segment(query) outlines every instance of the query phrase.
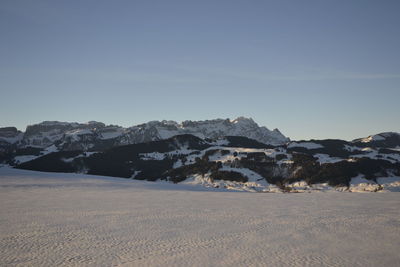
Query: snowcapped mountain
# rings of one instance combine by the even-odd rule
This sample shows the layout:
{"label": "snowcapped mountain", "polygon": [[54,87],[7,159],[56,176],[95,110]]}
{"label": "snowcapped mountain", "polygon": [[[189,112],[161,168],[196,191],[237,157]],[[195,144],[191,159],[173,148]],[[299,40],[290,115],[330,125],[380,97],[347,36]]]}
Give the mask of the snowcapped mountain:
{"label": "snowcapped mountain", "polygon": [[400,134],[395,132],[383,132],[385,133],[374,134],[376,135],[371,135],[367,137],[353,140],[353,144],[354,143],[360,146],[371,147],[378,147],[376,146],[391,148],[399,146],[400,148]]}
{"label": "snowcapped mountain", "polygon": [[220,119],[200,121],[185,121],[181,123],[173,121],[154,121],[126,128],[93,121],[86,123],[47,121],[37,124],[28,126],[25,133],[17,132],[15,128],[9,127],[0,129],[0,140],[8,145],[15,144],[19,147],[29,147],[44,148],[55,145],[61,150],[100,150],[116,146],[162,140],[178,135],[189,134],[205,139],[217,139],[226,136],[242,136],[250,138],[266,144],[279,145],[288,142],[289,138],[285,137],[278,129],[271,131],[265,127],[261,127],[250,118],[240,117],[234,120],[225,119]]}
{"label": "snowcapped mountain", "polygon": [[148,180],[163,180],[173,182],[192,182],[214,187],[220,187],[237,190],[270,192],[278,190],[285,191],[308,190],[320,185],[340,188],[350,191],[367,191],[400,190],[400,134],[391,132],[377,134],[364,138],[348,141],[334,139],[301,141],[290,141],[277,130],[271,131],[264,127],[260,127],[251,119],[240,117],[234,120],[222,119],[199,121],[186,121],[179,123],[172,121],[153,121],[127,128],[92,121],[87,123],[72,123],[48,121],[29,126],[24,134],[13,127],[0,128],[0,163],[31,170],[58,172],[74,172]]}
{"label": "snowcapped mountain", "polygon": [[272,144],[276,145],[283,144],[290,140],[276,129],[271,131],[265,127],[261,127],[250,118],[240,117],[234,120],[225,119],[220,119],[200,121],[183,121],[181,124],[174,121],[154,121],[144,124],[132,127],[130,129],[134,137],[142,139],[141,142],[167,139],[173,136],[183,134],[191,134],[203,139],[207,138],[212,139],[217,139],[226,136],[242,136],[250,138],[266,144]]}
{"label": "snowcapped mountain", "polygon": [[20,131],[16,130],[18,129],[14,127],[2,127],[4,128],[0,128],[0,163],[3,156],[9,153],[20,143],[23,138],[24,134]]}
{"label": "snowcapped mountain", "polygon": [[65,150],[57,151],[53,146],[41,151],[17,150],[8,162],[18,168],[41,171],[56,172],[73,172],[154,181],[161,180],[177,183],[193,183],[205,186],[255,192],[304,192],[310,190],[326,190],[323,188],[336,188],[340,191],[400,191],[400,152],[398,148],[360,147],[353,143],[341,140],[317,140],[293,142],[278,146],[268,145],[245,137],[229,136],[215,140],[206,140],[190,134],[184,134],[161,140],[114,147],[101,151]]}
{"label": "snowcapped mountain", "polygon": [[55,172],[73,172],[156,181],[161,180],[177,183],[184,182],[197,183],[206,186],[248,191],[263,192],[310,190],[314,188],[336,187],[340,190],[355,191],[365,191],[400,190],[400,133],[386,132],[350,141],[333,139],[301,141],[291,141],[276,129],[271,131],[265,127],[261,127],[250,118],[240,117],[234,120],[222,119],[199,121],[184,121],[180,123],[173,121],[153,121],[126,128],[114,125],[106,125],[100,122],[76,123],[48,121],[28,126],[25,133],[19,131],[14,127],[0,128],[0,164],[6,164],[24,169]]}
{"label": "snowcapped mountain", "polygon": [[4,128],[0,128],[0,145],[1,143],[8,144],[13,144],[18,142],[22,140],[23,136],[23,134],[22,132],[17,130],[17,128],[13,127],[2,127]]}

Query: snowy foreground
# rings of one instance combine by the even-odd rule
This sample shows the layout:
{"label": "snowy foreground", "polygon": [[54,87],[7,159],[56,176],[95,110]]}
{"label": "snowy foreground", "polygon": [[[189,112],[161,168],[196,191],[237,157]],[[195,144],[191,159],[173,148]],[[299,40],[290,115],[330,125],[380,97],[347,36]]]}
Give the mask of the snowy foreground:
{"label": "snowy foreground", "polygon": [[295,194],[232,192],[198,186],[148,182],[74,174],[58,174],[23,171],[2,167],[0,171],[0,266],[239,266],[400,266],[400,193],[384,192],[379,193],[317,192]]}

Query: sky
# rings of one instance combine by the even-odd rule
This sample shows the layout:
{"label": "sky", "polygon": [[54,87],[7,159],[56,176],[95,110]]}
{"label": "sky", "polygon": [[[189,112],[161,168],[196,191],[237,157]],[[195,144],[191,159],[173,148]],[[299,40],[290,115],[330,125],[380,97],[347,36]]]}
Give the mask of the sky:
{"label": "sky", "polygon": [[386,131],[400,131],[400,1],[338,0],[271,1],[251,0],[154,1],[150,0],[127,1],[75,0],[41,1],[1,0],[0,5],[0,127],[15,126],[23,131],[27,125],[47,120],[87,122],[93,120],[124,126],[130,126],[153,120],[200,120],[220,118],[252,117],[257,123],[270,129],[277,128],[290,139],[339,138],[348,140]]}

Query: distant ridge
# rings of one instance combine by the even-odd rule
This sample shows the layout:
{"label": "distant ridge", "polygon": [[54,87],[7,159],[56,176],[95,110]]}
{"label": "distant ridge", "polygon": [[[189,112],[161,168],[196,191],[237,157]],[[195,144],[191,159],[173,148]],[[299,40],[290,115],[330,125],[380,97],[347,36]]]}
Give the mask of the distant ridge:
{"label": "distant ridge", "polygon": [[213,187],[220,187],[242,191],[263,192],[291,191],[295,192],[333,188],[343,191],[400,191],[400,134],[391,131],[349,141],[335,139],[300,141],[291,141],[276,129],[271,131],[265,127],[261,127],[250,118],[240,117],[234,120],[222,119],[199,121],[185,121],[180,123],[173,121],[154,121],[126,128],[93,121],[86,123],[48,121],[28,126],[25,132],[18,131],[15,127],[0,128],[0,163],[23,169],[52,172],[71,172],[111,176],[153,181],[162,180],[176,183],[187,182]]}
{"label": "distant ridge", "polygon": [[185,134],[191,134],[203,139],[207,138],[216,139],[226,136],[241,136],[250,138],[266,144],[278,145],[288,142],[289,138],[285,137],[278,129],[270,130],[265,127],[261,127],[250,118],[240,117],[233,120],[227,119],[219,119],[200,121],[184,121],[180,123],[173,121],[153,121],[126,128],[114,125],[106,125],[100,122],[92,121],[85,123],[70,122],[46,121],[36,124],[27,126],[26,131],[22,132],[18,131],[15,127],[0,128],[0,141],[4,145],[15,145],[19,147],[32,147],[43,148],[55,145],[60,149],[67,150],[84,149],[82,150],[101,149],[116,146],[162,140],[178,135]]}

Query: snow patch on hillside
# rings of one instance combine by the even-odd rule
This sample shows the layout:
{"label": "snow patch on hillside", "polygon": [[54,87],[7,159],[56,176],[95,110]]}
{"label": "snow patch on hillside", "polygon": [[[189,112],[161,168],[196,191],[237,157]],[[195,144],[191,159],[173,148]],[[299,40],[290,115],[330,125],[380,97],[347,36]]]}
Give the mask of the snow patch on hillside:
{"label": "snow patch on hillside", "polygon": [[380,153],[376,150],[368,147],[369,148],[363,148],[362,151],[366,153],[365,154],[361,154],[351,155],[349,159],[349,161],[354,158],[362,158],[364,157],[377,160],[384,160],[394,163],[400,162],[400,154],[396,153],[390,154],[386,154]]}
{"label": "snow patch on hillside", "polygon": [[30,161],[48,154],[59,151],[57,147],[55,145],[51,145],[40,152],[40,155],[22,155],[14,157],[15,163],[20,164]]}
{"label": "snow patch on hillside", "polygon": [[364,143],[368,143],[374,141],[380,141],[385,140],[385,137],[382,136],[378,134],[379,135],[372,135],[368,137],[361,139],[361,142]]}
{"label": "snow patch on hillside", "polygon": [[316,154],[312,156],[316,158],[320,164],[331,163],[335,163],[341,161],[345,160],[344,159],[336,157],[332,157],[326,154]]}
{"label": "snow patch on hillside", "polygon": [[8,137],[2,136],[0,136],[0,141],[2,141],[10,144],[14,144],[22,140],[23,136],[23,133],[20,133],[15,136]]}

